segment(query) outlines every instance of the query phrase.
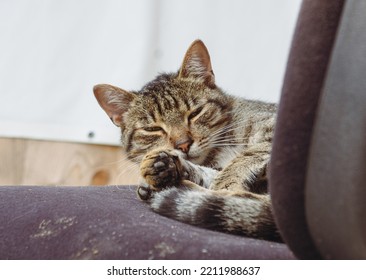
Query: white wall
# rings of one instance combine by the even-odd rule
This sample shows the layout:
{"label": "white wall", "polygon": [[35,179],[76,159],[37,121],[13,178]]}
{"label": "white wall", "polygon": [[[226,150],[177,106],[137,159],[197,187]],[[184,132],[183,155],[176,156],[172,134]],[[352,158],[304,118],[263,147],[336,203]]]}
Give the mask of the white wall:
{"label": "white wall", "polygon": [[[186,49],[194,39],[201,38],[209,49],[218,85],[230,93],[250,98],[272,101],[278,100],[291,38],[300,4],[300,0],[122,0],[31,0],[0,0],[0,137],[18,137],[115,144],[119,143],[119,131],[112,124],[97,104],[92,93],[92,86],[98,83],[110,83],[126,89],[138,89],[160,72],[176,71],[179,67]],[[95,134],[93,138],[87,137],[91,131]]]}

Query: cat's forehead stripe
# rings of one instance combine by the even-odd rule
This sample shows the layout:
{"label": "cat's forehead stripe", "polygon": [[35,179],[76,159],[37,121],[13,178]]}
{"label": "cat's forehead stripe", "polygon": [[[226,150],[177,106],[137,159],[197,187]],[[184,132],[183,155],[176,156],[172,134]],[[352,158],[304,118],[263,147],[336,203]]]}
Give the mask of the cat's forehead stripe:
{"label": "cat's forehead stripe", "polygon": [[[154,122],[155,122],[162,117],[170,117],[175,114],[178,116],[182,115],[186,112],[191,110],[191,108],[199,104],[197,99],[187,95],[183,92],[179,92],[166,89],[158,92],[148,94],[142,96],[143,101],[142,102],[146,108],[143,113],[148,114]],[[158,114],[159,118],[156,116]]]}
{"label": "cat's forehead stripe", "polygon": [[[158,110],[159,115],[162,115],[163,113],[163,111],[157,96],[156,95],[152,95],[152,97],[154,100],[154,105],[156,105],[156,109]],[[153,108],[148,108],[151,109]]]}

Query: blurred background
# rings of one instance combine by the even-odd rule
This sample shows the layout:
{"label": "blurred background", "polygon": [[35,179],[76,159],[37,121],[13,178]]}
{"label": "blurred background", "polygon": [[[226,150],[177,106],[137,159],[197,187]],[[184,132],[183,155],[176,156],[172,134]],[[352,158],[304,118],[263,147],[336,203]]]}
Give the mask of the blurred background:
{"label": "blurred background", "polygon": [[127,90],[137,90],[161,72],[178,71],[186,50],[193,40],[201,38],[209,49],[217,84],[229,93],[248,98],[274,102],[278,101],[292,35],[300,5],[301,0],[183,0],[32,0],[0,0],[0,184],[80,185],[135,184],[139,178],[135,167],[126,161],[119,146],[119,129],[113,125],[97,103],[92,92],[93,85],[100,83],[109,83]]}

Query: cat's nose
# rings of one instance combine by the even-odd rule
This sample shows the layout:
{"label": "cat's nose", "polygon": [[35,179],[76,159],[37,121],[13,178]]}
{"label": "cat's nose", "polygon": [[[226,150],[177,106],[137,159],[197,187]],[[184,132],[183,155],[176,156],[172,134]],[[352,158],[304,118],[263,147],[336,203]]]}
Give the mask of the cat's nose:
{"label": "cat's nose", "polygon": [[174,146],[176,150],[177,149],[178,149],[187,154],[189,151],[191,144],[192,146],[193,140],[189,138],[187,138],[185,139],[176,141]]}

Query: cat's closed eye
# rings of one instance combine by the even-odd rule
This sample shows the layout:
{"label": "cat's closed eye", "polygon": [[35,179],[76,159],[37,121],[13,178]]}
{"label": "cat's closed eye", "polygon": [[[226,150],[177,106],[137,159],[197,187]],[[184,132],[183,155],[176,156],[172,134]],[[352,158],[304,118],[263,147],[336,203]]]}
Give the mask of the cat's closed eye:
{"label": "cat's closed eye", "polygon": [[151,127],[144,127],[143,129],[147,132],[156,132],[163,131],[163,129],[161,127],[157,126],[153,126]]}
{"label": "cat's closed eye", "polygon": [[200,114],[202,112],[203,108],[203,106],[198,108],[197,109],[190,113],[188,117],[188,121],[190,121]]}

